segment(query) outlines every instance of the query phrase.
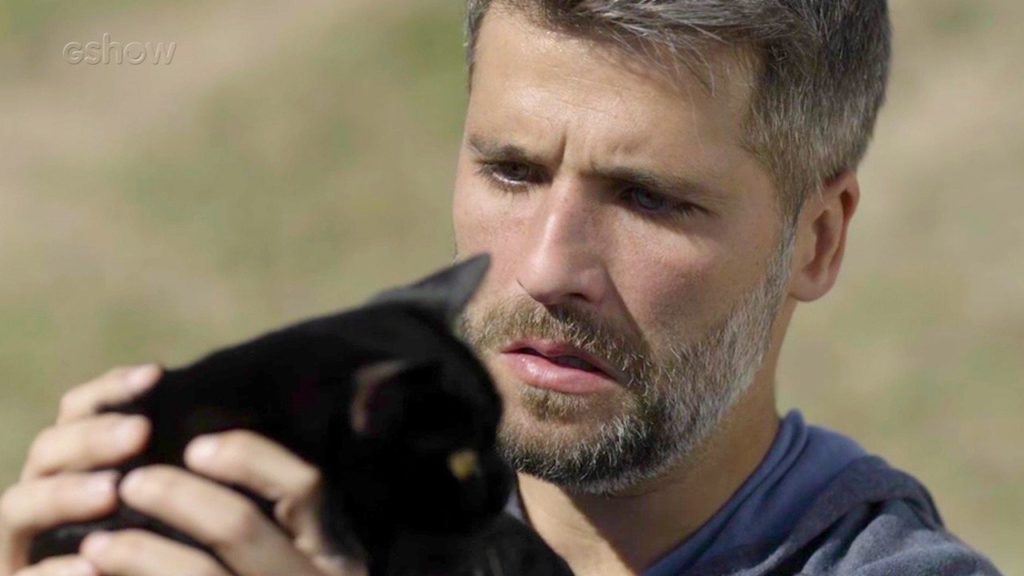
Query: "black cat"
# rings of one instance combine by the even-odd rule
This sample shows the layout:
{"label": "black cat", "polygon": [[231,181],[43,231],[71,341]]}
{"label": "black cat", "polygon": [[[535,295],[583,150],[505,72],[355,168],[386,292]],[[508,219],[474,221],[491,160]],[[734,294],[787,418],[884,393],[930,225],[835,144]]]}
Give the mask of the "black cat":
{"label": "black cat", "polygon": [[[501,415],[501,402],[486,371],[469,348],[455,337],[450,327],[481,282],[489,263],[488,256],[479,256],[435,274],[411,286],[388,291],[356,309],[300,323],[210,354],[187,367],[168,370],[147,394],[127,404],[105,407],[105,411],[145,415],[154,429],[144,452],[118,468],[122,472],[157,462],[183,466],[183,448],[196,436],[233,429],[248,429],[274,439],[320,469],[324,486],[320,515],[323,534],[336,553],[365,559],[373,576],[396,575],[495,576],[572,574],[564,562],[531,530],[501,511],[512,488],[512,475],[495,452],[496,429]],[[147,529],[204,549],[190,538],[121,504],[113,515],[100,521],[61,526],[38,536],[32,544],[32,561],[74,551],[90,531],[133,527]],[[241,489],[272,519],[272,503]]]}

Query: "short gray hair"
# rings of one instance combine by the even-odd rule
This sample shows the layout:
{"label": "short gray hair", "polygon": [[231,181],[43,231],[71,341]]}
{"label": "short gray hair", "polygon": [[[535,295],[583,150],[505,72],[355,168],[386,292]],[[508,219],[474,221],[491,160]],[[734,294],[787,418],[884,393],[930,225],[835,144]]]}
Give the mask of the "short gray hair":
{"label": "short gray hair", "polygon": [[755,57],[753,94],[748,114],[744,120],[745,146],[757,157],[774,179],[781,211],[792,226],[809,194],[819,191],[824,182],[846,170],[857,169],[870,141],[878,111],[884,100],[891,59],[891,28],[886,0],[492,0],[467,0],[466,43],[470,77],[481,23],[492,3],[522,11],[547,27],[583,37],[612,42],[643,56],[649,48],[667,49],[674,59],[694,71],[694,65],[707,62],[702,55],[709,46],[725,44],[745,48]]}

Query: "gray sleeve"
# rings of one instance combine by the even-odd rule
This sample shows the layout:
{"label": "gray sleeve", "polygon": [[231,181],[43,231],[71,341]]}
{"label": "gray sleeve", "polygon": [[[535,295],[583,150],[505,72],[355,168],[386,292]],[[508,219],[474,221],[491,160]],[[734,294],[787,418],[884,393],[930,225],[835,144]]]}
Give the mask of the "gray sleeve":
{"label": "gray sleeve", "polygon": [[985,556],[966,545],[943,527],[921,513],[905,500],[893,500],[883,504],[867,505],[846,515],[829,531],[821,547],[812,555],[801,574],[828,574],[838,576],[1000,576],[999,572]]}

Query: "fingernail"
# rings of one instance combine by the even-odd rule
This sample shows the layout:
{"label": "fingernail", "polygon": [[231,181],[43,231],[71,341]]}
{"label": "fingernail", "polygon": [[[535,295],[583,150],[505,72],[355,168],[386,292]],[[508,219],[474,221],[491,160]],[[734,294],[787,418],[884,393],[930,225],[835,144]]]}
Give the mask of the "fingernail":
{"label": "fingernail", "polygon": [[85,488],[89,495],[98,498],[107,498],[113,495],[114,491],[114,484],[118,474],[115,472],[101,472],[93,474],[87,481]]}
{"label": "fingernail", "polygon": [[82,558],[77,558],[68,564],[67,564],[62,572],[63,576],[98,576],[98,572],[90,562]]}
{"label": "fingernail", "polygon": [[146,427],[146,422],[144,418],[140,416],[129,416],[115,428],[114,433],[118,445],[127,448],[135,446]]}
{"label": "fingernail", "polygon": [[134,392],[140,392],[148,388],[154,384],[160,371],[159,366],[153,363],[148,363],[135,368],[127,375],[127,386]]}
{"label": "fingernail", "polygon": [[82,544],[81,553],[86,556],[95,556],[102,553],[102,551],[110,544],[110,535],[106,532],[94,532],[85,538]]}
{"label": "fingernail", "polygon": [[202,463],[209,462],[216,453],[219,446],[219,440],[213,436],[200,436],[192,441],[186,449],[186,458],[192,461]]}

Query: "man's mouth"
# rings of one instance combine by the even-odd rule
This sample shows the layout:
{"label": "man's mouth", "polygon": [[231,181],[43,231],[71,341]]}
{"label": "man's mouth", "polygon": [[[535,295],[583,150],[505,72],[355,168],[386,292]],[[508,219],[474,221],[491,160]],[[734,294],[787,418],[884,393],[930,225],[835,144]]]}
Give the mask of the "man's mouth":
{"label": "man's mouth", "polygon": [[517,376],[528,384],[537,387],[550,389],[565,393],[577,394],[592,393],[621,381],[617,372],[606,362],[576,347],[565,343],[547,340],[521,340],[512,343],[500,350],[501,356]]}
{"label": "man's mouth", "polygon": [[517,348],[506,352],[513,353],[530,355],[539,357],[560,366],[577,369],[589,372],[603,372],[590,363],[577,356],[568,355],[548,356],[532,348]]}

